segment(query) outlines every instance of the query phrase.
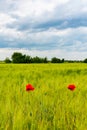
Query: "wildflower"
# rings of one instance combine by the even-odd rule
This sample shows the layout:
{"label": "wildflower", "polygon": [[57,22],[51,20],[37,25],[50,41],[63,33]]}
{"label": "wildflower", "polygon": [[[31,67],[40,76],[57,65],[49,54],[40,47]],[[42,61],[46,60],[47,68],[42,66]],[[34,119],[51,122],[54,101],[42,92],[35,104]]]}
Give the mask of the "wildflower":
{"label": "wildflower", "polygon": [[69,84],[71,85],[68,85],[68,89],[72,91],[75,91],[73,90],[77,87],[73,84]]}
{"label": "wildflower", "polygon": [[35,89],[31,84],[27,84],[26,87],[26,91],[33,91]]}

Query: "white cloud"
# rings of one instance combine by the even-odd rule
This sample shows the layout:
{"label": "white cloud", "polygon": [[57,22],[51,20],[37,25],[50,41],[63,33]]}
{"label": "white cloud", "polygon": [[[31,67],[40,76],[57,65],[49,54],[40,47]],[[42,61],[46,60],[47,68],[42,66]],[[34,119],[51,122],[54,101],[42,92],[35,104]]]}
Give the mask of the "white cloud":
{"label": "white cloud", "polygon": [[16,39],[20,39],[18,40],[23,39],[25,38],[25,34],[21,32],[16,30],[17,29],[11,29],[4,27],[3,26],[0,30],[0,36],[4,37],[5,40],[6,38],[9,42],[9,39],[14,39],[12,41]]}
{"label": "white cloud", "polygon": [[[1,46],[2,48],[4,43],[4,47],[10,47],[21,48],[25,47],[25,48],[29,47],[30,51],[22,49],[23,50],[18,50],[27,53],[31,53],[31,55],[35,55],[37,54],[43,56],[47,55],[48,57],[50,54],[50,57],[56,56],[68,58],[84,58],[86,53],[87,43],[87,5],[87,0],[58,0],[24,0],[1,0],[0,3],[0,48]],[[0,51],[1,57],[5,56],[8,54],[10,56],[14,50],[5,49],[1,48]],[[42,48],[41,52],[40,48]]]}
{"label": "white cloud", "polygon": [[13,22],[17,20],[13,19],[10,15],[4,13],[0,13],[0,26],[5,26],[5,25]]}
{"label": "white cloud", "polygon": [[25,0],[27,1],[22,0],[19,0],[15,1],[15,6],[17,9],[17,10],[13,12],[15,14],[21,16],[19,17],[24,17],[28,15],[28,16],[33,17],[41,16],[41,15],[45,13],[43,12],[52,12],[55,8],[58,4],[59,5],[67,3],[69,0],[61,0],[63,1],[59,0],[47,0],[49,1],[45,0],[36,0],[38,1],[32,0],[33,1]]}

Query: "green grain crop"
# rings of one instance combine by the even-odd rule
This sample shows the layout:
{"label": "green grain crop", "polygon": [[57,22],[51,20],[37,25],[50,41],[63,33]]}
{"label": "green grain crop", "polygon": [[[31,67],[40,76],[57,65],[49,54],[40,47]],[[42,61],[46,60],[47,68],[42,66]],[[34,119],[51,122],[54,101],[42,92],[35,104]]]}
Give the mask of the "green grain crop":
{"label": "green grain crop", "polygon": [[[87,130],[87,64],[81,63],[72,63],[56,64],[52,64],[48,63],[50,64],[0,64],[0,130]],[[27,84],[30,83],[34,86],[35,90],[30,92],[26,92],[26,84]],[[70,84],[75,84],[76,88],[74,91],[71,91],[66,87]]]}

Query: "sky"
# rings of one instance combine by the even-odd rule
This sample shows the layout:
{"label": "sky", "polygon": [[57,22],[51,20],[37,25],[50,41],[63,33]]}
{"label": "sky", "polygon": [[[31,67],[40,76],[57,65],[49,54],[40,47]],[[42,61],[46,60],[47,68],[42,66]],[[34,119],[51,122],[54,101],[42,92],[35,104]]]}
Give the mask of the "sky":
{"label": "sky", "polygon": [[15,52],[20,52],[23,54],[29,55],[33,57],[36,56],[42,57],[46,57],[49,59],[53,57],[56,57],[61,59],[63,58],[66,60],[82,60],[86,58],[87,58],[87,0],[0,0],[0,60],[4,60],[7,57],[11,58],[11,55]]}

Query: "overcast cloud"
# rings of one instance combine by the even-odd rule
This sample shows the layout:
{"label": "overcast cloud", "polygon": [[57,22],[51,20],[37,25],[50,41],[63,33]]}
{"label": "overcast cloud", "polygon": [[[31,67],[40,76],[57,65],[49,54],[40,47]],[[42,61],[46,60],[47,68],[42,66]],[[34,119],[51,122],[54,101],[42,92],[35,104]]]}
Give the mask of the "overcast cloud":
{"label": "overcast cloud", "polygon": [[35,0],[0,0],[0,60],[4,59],[7,57],[11,57],[11,56],[14,51],[18,51],[32,56],[39,56],[43,57],[47,56],[49,58],[56,56],[56,57],[68,59],[74,59],[78,60],[82,59],[87,58],[87,0]]}

